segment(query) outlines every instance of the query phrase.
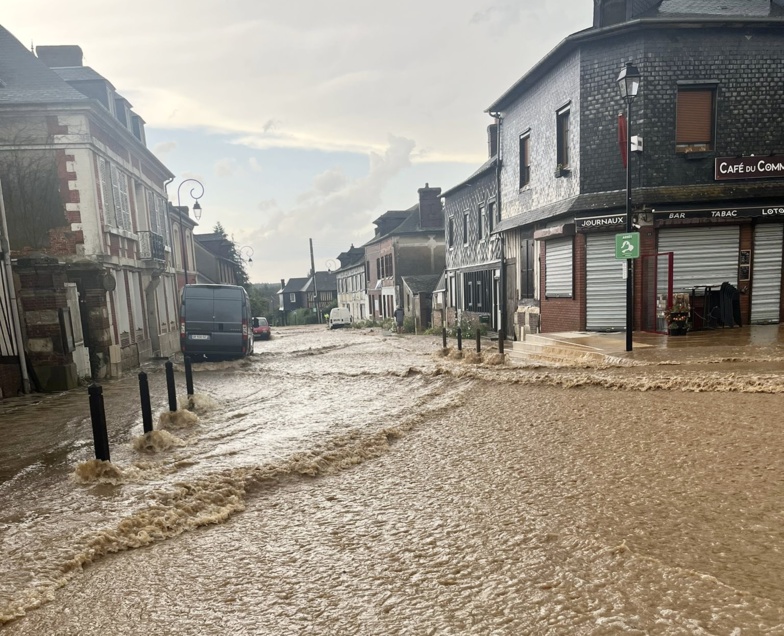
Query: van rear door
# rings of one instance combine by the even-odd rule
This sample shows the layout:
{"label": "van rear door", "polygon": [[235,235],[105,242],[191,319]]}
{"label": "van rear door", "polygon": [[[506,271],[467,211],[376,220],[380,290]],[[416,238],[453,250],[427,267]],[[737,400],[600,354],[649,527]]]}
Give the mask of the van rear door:
{"label": "van rear door", "polygon": [[243,304],[242,289],[238,287],[215,287],[214,292],[214,322],[212,334],[212,344],[215,350],[237,353],[243,353],[242,322],[245,311]]}

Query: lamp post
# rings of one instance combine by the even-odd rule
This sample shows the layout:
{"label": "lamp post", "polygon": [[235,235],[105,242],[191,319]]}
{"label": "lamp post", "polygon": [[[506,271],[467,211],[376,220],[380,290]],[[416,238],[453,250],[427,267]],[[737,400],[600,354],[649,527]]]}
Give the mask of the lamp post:
{"label": "lamp post", "polygon": [[498,327],[499,339],[506,337],[506,287],[505,264],[505,236],[501,233],[493,235],[493,243],[498,245],[500,266],[499,273],[499,282],[498,301],[500,312],[500,318]]}
{"label": "lamp post", "polygon": [[[626,233],[631,233],[633,229],[632,222],[632,199],[631,176],[631,137],[630,133],[631,119],[631,105],[638,93],[641,77],[639,71],[631,62],[627,62],[619,74],[617,81],[620,90],[621,96],[625,101],[627,106],[626,121],[626,228]],[[627,259],[626,302],[626,351],[631,352],[633,348],[632,338],[634,309],[633,304],[633,259]]]}
{"label": "lamp post", "polygon": [[182,186],[187,183],[191,183],[195,184],[190,190],[190,195],[194,200],[193,210],[195,219],[200,221],[202,209],[198,201],[204,194],[204,185],[193,177],[182,181],[179,185],[177,191],[177,200],[178,216],[180,227],[182,256],[184,275],[184,286],[188,284],[188,271],[187,253],[186,249],[187,245],[185,239],[184,228],[182,220],[182,208],[180,200]]}

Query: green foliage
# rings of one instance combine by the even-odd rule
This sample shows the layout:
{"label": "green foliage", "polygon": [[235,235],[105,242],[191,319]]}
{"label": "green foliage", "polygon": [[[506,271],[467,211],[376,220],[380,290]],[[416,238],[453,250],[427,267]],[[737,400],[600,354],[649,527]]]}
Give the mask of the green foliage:
{"label": "green foliage", "polygon": [[297,325],[318,324],[319,320],[317,314],[312,309],[306,308],[301,308],[289,313],[289,325]]}
{"label": "green foliage", "polygon": [[463,339],[470,339],[475,338],[477,330],[484,336],[488,334],[488,325],[479,322],[478,318],[472,319],[470,320],[464,317],[458,322],[458,323],[447,328],[448,337],[456,337],[458,326],[461,330],[461,335]]}

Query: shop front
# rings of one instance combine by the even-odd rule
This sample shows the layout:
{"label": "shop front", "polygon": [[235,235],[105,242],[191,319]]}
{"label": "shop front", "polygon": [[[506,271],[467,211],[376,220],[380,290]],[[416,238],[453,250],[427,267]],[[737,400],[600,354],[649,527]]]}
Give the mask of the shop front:
{"label": "shop front", "polygon": [[686,306],[688,315],[687,330],[737,326],[749,323],[779,323],[782,315],[782,248],[784,244],[784,206],[762,206],[757,205],[721,208],[655,209],[653,213],[657,242],[655,276],[657,287],[656,318],[642,317],[645,324],[656,323],[661,331],[662,316],[670,317],[676,298],[680,307]]}

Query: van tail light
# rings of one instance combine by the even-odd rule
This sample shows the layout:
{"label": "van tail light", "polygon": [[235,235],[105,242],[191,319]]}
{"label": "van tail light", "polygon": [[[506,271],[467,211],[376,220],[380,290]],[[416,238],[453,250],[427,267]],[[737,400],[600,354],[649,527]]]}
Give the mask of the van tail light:
{"label": "van tail light", "polygon": [[180,335],[183,339],[184,338],[186,334],[186,330],[185,319],[181,317],[180,324]]}
{"label": "van tail light", "polygon": [[243,320],[242,323],[242,333],[243,337],[247,338],[248,334],[248,324],[247,320]]}

